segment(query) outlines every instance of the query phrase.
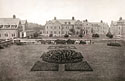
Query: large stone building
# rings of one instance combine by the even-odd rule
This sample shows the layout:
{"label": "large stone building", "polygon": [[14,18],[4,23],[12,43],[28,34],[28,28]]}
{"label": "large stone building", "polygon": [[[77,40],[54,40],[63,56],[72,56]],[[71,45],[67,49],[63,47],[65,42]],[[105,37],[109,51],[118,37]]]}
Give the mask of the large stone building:
{"label": "large stone building", "polygon": [[0,18],[0,39],[8,39],[19,38],[26,37],[26,33],[25,30],[27,23],[27,21],[25,20],[20,20],[18,17],[17,19],[15,15],[13,15],[13,18]]}
{"label": "large stone building", "polygon": [[125,37],[125,21],[124,18],[123,20],[121,16],[118,21],[111,21],[110,30],[113,35],[117,37],[117,36],[121,37]]}
{"label": "large stone building", "polygon": [[52,20],[50,20],[46,22],[45,26],[44,35],[47,36],[51,36],[49,35],[56,36],[64,36],[65,34],[69,34],[72,32],[70,31],[71,29],[75,30],[74,35],[76,33],[77,35],[82,27],[82,22],[78,20],[75,20],[75,18],[73,16],[72,19],[56,19],[56,17]]}
{"label": "large stone building", "polygon": [[90,22],[91,24],[91,30],[94,34],[95,33],[102,35],[106,35],[107,34],[109,29],[109,26],[106,22],[105,24],[102,20],[99,22]]}
{"label": "large stone building", "polygon": [[56,17],[52,20],[50,20],[46,22],[45,26],[44,35],[47,36],[51,36],[49,35],[56,36],[64,36],[66,34],[71,34],[71,36],[73,32],[75,35],[83,34],[86,35],[91,35],[95,33],[100,34],[107,34],[108,30],[109,30],[109,26],[108,24],[103,22],[104,21],[98,22],[88,22],[88,20],[83,20],[85,21],[76,20],[73,16],[72,19],[56,19]]}

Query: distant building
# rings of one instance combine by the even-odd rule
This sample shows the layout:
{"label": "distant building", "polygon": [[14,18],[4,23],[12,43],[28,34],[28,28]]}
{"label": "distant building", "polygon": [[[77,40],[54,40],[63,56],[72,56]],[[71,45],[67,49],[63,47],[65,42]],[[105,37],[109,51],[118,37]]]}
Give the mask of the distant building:
{"label": "distant building", "polygon": [[121,16],[118,21],[111,21],[110,29],[112,34],[115,36],[118,36],[125,37],[125,21],[124,18],[123,20]]}
{"label": "distant building", "polygon": [[45,26],[44,35],[47,36],[51,36],[49,35],[56,36],[64,36],[65,34],[78,35],[82,34],[85,35],[92,35],[93,33],[102,34],[107,34],[108,30],[109,30],[109,26],[108,24],[103,22],[104,21],[98,22],[88,22],[88,21],[87,19],[83,21],[77,20],[73,17],[71,18],[73,19],[56,19],[56,17],[52,20],[50,20],[46,22]]}
{"label": "distant building", "polygon": [[[45,26],[44,35],[47,36],[53,35],[54,36],[64,36],[66,34],[74,33],[75,34],[79,34],[80,30],[81,28],[82,30],[82,22],[79,20],[75,20],[75,19],[73,16],[72,19],[56,19],[56,17],[52,20],[50,20],[46,22]],[[76,31],[73,31],[75,32],[70,31],[71,29]]]}
{"label": "distant building", "polygon": [[108,24],[103,22],[104,21],[99,21],[101,22],[90,22],[92,27],[91,29],[92,33],[96,33],[102,35],[106,35],[107,34],[109,29],[109,25]]}
{"label": "distant building", "polygon": [[0,39],[10,39],[17,38],[21,38],[26,36],[25,27],[26,29],[27,21],[25,20],[20,20],[18,17],[17,19],[15,15],[13,15],[13,18],[0,18]]}

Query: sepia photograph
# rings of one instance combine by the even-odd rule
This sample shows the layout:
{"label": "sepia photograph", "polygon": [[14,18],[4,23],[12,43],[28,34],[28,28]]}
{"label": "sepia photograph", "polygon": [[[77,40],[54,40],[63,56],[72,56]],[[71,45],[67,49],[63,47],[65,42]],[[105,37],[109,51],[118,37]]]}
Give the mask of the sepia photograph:
{"label": "sepia photograph", "polygon": [[125,81],[125,4],[125,0],[0,0],[0,81]]}

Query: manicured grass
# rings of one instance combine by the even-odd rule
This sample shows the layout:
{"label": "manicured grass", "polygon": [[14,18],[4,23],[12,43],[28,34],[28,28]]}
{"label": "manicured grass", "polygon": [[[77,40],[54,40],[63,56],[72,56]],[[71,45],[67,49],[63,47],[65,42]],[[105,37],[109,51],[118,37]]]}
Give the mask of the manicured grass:
{"label": "manicured grass", "polygon": [[[23,45],[21,46],[13,45],[4,49],[0,49],[0,81],[125,81],[125,59],[125,51],[124,53],[125,47],[125,42],[121,43],[120,41],[116,41],[118,42],[122,45],[121,47],[109,46],[107,46],[107,43],[112,41],[108,41],[94,41],[94,44],[88,45],[75,45],[76,48],[78,48],[74,50],[79,51],[80,51],[85,59],[92,68],[93,70],[92,72],[76,71],[31,71],[32,66],[33,67],[35,61],[36,63],[39,59],[41,62],[41,60],[40,56],[45,52],[49,51],[48,46],[52,46],[50,45],[43,45],[45,44],[39,45]],[[62,45],[65,46],[73,46],[71,45]],[[55,46],[59,46],[61,45],[57,45]]]}
{"label": "manicured grass", "polygon": [[59,65],[54,63],[49,63],[37,61],[32,68],[31,71],[58,71]]}
{"label": "manicured grass", "polygon": [[93,71],[93,70],[87,62],[88,61],[82,61],[84,62],[73,63],[69,63],[65,64],[65,71]]}

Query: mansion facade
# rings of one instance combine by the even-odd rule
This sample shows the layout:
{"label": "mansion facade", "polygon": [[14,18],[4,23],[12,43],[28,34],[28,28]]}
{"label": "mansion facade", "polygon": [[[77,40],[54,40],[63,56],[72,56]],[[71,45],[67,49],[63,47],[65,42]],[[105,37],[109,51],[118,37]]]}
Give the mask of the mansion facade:
{"label": "mansion facade", "polygon": [[8,39],[19,38],[26,37],[26,34],[25,29],[27,25],[27,21],[25,20],[20,20],[18,17],[17,19],[15,15],[13,15],[13,18],[0,18],[0,39]]}
{"label": "mansion facade", "polygon": [[78,20],[76,20],[73,16],[72,19],[56,19],[56,18],[55,16],[53,20],[50,20],[46,22],[45,27],[43,31],[43,35],[48,36],[64,36],[65,34],[72,35],[81,35],[79,34],[87,35],[91,35],[95,33],[100,34],[107,34],[107,33],[109,29],[109,28],[108,24],[103,22],[104,21],[98,22],[89,22],[86,20],[82,21]]}
{"label": "mansion facade", "polygon": [[124,18],[123,20],[121,16],[118,21],[112,21],[110,27],[110,29],[111,33],[115,36],[125,37],[125,21]]}

